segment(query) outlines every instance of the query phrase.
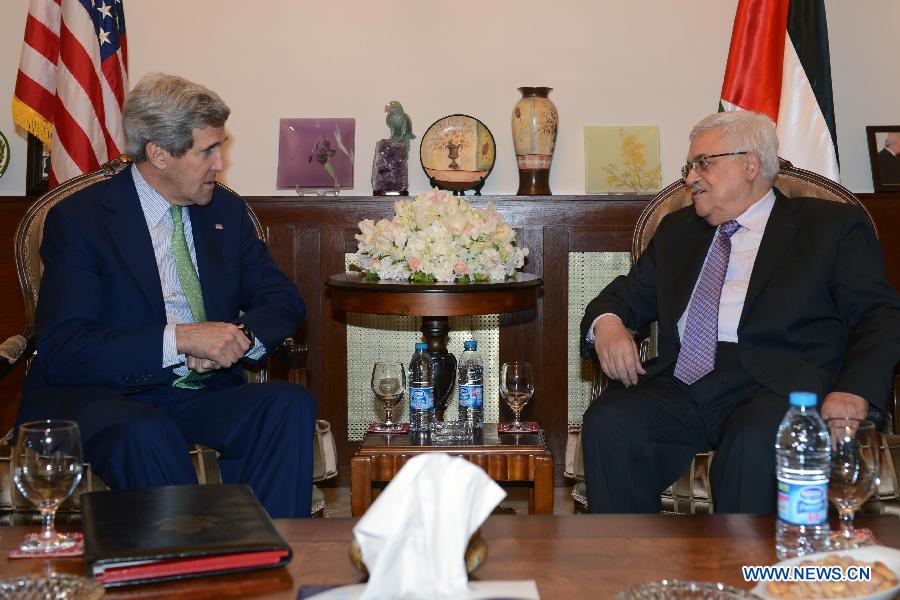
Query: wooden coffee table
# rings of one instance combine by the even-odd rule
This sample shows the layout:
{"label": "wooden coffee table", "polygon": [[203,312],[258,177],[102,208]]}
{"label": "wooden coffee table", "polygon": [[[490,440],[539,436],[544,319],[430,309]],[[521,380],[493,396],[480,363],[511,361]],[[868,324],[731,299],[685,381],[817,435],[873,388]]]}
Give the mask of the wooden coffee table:
{"label": "wooden coffee table", "polygon": [[[773,516],[735,515],[713,515],[680,516],[658,515],[573,515],[524,517],[489,516],[480,531],[488,546],[488,557],[472,577],[485,581],[535,579],[542,598],[615,598],[620,591],[649,581],[672,579],[720,582],[749,590],[755,584],[743,580],[741,566],[775,564]],[[356,519],[302,519],[275,521],[276,527],[293,550],[293,561],[284,568],[110,589],[104,599],[183,599],[264,598],[270,600],[295,600],[303,586],[353,584],[364,582],[363,576],[353,568],[348,556]],[[37,527],[4,527],[0,536],[0,578],[51,572],[85,574],[83,558],[7,559],[7,554],[27,532],[37,532]],[[884,545],[900,549],[900,519],[894,516],[857,516],[857,526],[870,528]]]}
{"label": "wooden coffee table", "polygon": [[532,434],[498,434],[496,424],[485,424],[483,432],[478,431],[473,442],[463,445],[432,445],[412,435],[394,435],[367,433],[360,448],[351,459],[351,509],[353,516],[361,516],[373,502],[373,487],[389,482],[409,459],[418,454],[429,452],[444,452],[454,456],[459,456],[481,467],[494,480],[500,483],[509,482],[529,482],[529,514],[553,514],[553,461],[544,439],[542,431]]}

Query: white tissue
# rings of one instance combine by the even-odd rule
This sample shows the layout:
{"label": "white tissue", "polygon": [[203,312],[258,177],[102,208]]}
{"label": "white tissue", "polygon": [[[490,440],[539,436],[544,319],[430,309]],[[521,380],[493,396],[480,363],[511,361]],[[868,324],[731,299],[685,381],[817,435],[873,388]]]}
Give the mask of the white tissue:
{"label": "white tissue", "polygon": [[471,536],[506,494],[482,469],[464,459],[441,453],[423,453],[410,459],[378,497],[354,528],[354,535],[361,549],[362,558],[369,572],[369,580],[362,598],[366,600],[387,599],[416,599],[459,598],[467,596],[467,576],[463,554]]}

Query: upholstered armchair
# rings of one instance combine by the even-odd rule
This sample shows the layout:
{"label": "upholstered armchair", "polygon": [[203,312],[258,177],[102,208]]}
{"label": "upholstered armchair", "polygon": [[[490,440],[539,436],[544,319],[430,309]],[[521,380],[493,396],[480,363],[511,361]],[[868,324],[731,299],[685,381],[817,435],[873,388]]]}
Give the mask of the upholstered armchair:
{"label": "upholstered armchair", "polygon": [[[894,387],[884,430],[880,437],[881,447],[881,479],[878,491],[863,507],[863,512],[900,514],[900,480],[897,469],[900,465],[900,436],[894,432],[900,423],[900,373],[895,373]],[[697,454],[689,467],[662,495],[662,511],[683,514],[714,513],[715,500],[711,494],[709,471],[714,452],[702,452]],[[866,209],[853,194],[841,185],[814,173],[793,167],[789,162],[782,159],[780,172],[774,185],[790,198],[803,196],[856,205]],[[631,259],[632,265],[648,245],[663,216],[691,204],[690,190],[679,180],[664,189],[651,200],[638,219],[633,235]],[[577,479],[572,493],[576,512],[588,512],[580,434],[579,429],[570,432],[570,442],[567,449],[567,476]],[[656,356],[655,323],[637,336],[642,362]],[[600,368],[596,355],[592,352],[591,361],[593,373],[591,401],[602,401],[607,381]]]}
{"label": "upholstered armchair", "polygon": [[[77,191],[113,176],[130,165],[131,161],[124,156],[107,163],[95,172],[71,179],[38,199],[28,210],[18,226],[14,243],[16,266],[25,308],[25,325],[21,334],[12,336],[0,344],[0,377],[4,376],[20,363],[24,363],[26,370],[34,355],[36,346],[35,333],[35,313],[43,268],[39,252],[45,219],[49,210],[57,203]],[[33,514],[31,504],[19,494],[12,482],[10,461],[12,430],[0,439],[0,511],[10,511],[15,521],[29,520]],[[314,439],[314,482],[336,476],[335,447],[329,424],[325,421],[317,421]],[[307,347],[299,344],[289,337],[270,355],[286,364],[289,381],[306,386],[307,382]],[[195,444],[190,451],[200,484],[222,482],[215,450]],[[107,489],[107,485],[90,469],[90,465],[85,465],[83,477],[78,489],[60,509],[61,516],[78,512],[80,492]],[[325,502],[324,497],[319,489],[313,486],[312,516],[323,516]],[[244,371],[244,379],[249,382],[261,382],[266,380],[267,372],[265,368]],[[265,241],[265,231],[249,205],[248,212],[258,237]]]}

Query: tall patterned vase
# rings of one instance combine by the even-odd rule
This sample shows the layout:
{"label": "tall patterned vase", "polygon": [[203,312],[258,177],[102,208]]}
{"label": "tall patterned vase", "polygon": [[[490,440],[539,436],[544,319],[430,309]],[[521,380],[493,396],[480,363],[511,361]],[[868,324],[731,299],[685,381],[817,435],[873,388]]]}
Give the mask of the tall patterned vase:
{"label": "tall patterned vase", "polygon": [[548,95],[552,88],[546,87],[519,87],[522,97],[515,105],[512,116],[512,131],[519,175],[519,187],[516,195],[551,195],[549,183],[549,174],[556,142],[558,126],[558,113],[554,104],[549,100]]}

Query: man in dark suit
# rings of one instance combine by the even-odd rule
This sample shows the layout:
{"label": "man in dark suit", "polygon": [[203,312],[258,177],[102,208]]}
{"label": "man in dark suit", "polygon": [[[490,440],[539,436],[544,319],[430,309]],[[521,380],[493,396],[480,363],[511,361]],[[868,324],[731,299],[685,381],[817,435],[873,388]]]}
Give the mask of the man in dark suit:
{"label": "man in dark suit", "polygon": [[896,185],[900,184],[900,148],[900,132],[889,132],[885,139],[884,146],[878,154],[878,160],[879,176],[881,184],[891,184]]}
{"label": "man in dark suit", "polygon": [[127,150],[136,162],[109,180],[87,187],[57,204],[47,215],[41,249],[44,267],[36,318],[38,352],[26,378],[18,421],[46,418],[74,419],[80,426],[85,458],[108,484],[115,488],[197,483],[187,444],[200,443],[219,451],[223,481],[249,484],[272,517],[309,517],[315,402],[304,388],[284,382],[242,384],[240,361],[258,360],[299,328],[306,310],[294,284],[276,267],[263,243],[257,238],[243,199],[215,183],[223,164],[224,125],[231,111],[213,91],[178,77],[154,73],[141,80],[128,97],[123,111]]}
{"label": "man in dark suit", "polygon": [[[594,512],[659,512],[661,492],[684,471],[698,450],[716,450],[711,472],[713,498],[718,512],[770,513],[775,509],[774,442],[778,424],[788,408],[787,397],[792,390],[808,390],[823,396],[822,416],[878,416],[886,411],[889,386],[900,349],[900,299],[885,278],[883,255],[866,215],[856,207],[812,198],[788,198],[771,186],[778,171],[777,142],[773,123],[765,116],[743,111],[712,114],[692,130],[688,161],[682,172],[694,204],[666,216],[629,274],[617,278],[588,305],[582,324],[582,338],[596,349],[603,371],[615,382],[584,415],[583,441],[589,508]],[[659,320],[658,359],[642,366],[630,331]]]}

